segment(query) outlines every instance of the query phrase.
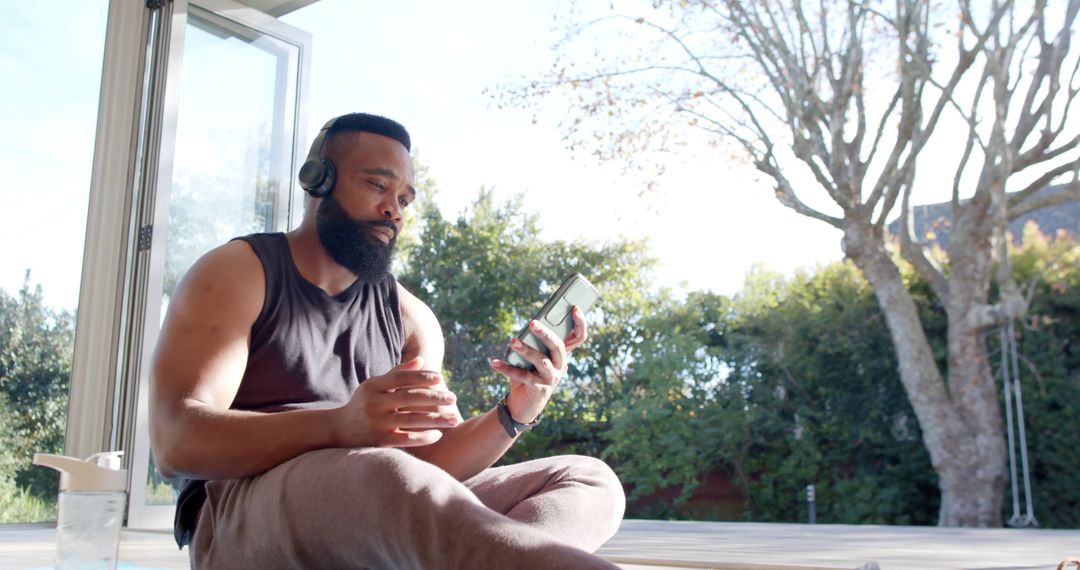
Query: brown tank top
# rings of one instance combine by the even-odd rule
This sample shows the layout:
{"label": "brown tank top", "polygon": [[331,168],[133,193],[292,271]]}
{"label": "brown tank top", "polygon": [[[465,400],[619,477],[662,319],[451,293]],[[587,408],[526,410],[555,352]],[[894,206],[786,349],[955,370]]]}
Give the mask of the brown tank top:
{"label": "brown tank top", "polygon": [[[247,243],[260,259],[265,273],[265,296],[261,312],[252,326],[247,367],[230,409],[271,412],[295,409],[334,407],[346,403],[361,382],[370,377],[383,375],[400,362],[404,336],[395,279],[391,274],[379,282],[369,283],[358,280],[340,294],[332,296],[304,278],[293,262],[287,239],[283,233],[267,233],[236,238]],[[205,499],[203,481],[185,481],[177,501],[174,534],[180,547],[189,542],[199,510]]]}

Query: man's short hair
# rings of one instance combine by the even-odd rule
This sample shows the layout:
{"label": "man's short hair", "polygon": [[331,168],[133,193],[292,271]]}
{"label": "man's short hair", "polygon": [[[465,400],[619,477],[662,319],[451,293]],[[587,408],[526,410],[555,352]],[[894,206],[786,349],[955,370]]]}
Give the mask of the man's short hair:
{"label": "man's short hair", "polygon": [[364,132],[376,134],[391,138],[401,143],[411,153],[411,141],[409,133],[400,123],[382,116],[364,113],[350,113],[339,117],[327,133],[327,143],[338,133],[345,132]]}

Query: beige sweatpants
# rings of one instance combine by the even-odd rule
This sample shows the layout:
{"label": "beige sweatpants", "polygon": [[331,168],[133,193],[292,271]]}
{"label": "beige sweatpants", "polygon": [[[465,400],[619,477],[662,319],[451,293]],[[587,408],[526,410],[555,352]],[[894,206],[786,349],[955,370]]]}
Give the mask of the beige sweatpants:
{"label": "beige sweatpants", "polygon": [[328,449],[303,454],[255,478],[207,482],[207,501],[201,510],[191,545],[192,567],[199,569],[355,568],[376,569],[609,569],[617,567],[591,554],[615,533],[624,513],[625,497],[617,478],[605,463],[586,456],[560,456],[489,469],[463,483],[441,470],[398,449]]}

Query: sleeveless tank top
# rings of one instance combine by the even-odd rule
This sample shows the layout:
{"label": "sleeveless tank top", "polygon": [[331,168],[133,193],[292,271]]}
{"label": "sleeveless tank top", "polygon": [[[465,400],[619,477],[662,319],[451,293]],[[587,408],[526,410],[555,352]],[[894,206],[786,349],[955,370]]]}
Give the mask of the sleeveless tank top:
{"label": "sleeveless tank top", "polygon": [[394,277],[389,275],[380,282],[369,283],[358,280],[338,295],[331,296],[304,278],[295,266],[284,233],[254,235],[238,238],[249,244],[261,260],[266,274],[266,294],[262,310],[252,327],[248,365],[232,405],[233,409],[267,412],[341,405],[347,402],[362,380],[384,374],[400,362],[404,336]]}
{"label": "sleeveless tank top", "polygon": [[[266,412],[339,406],[345,404],[362,381],[370,377],[384,374],[400,362],[404,338],[395,278],[391,275],[380,281],[371,283],[358,280],[341,293],[332,296],[303,277],[294,263],[286,237],[281,232],[240,236],[254,251],[264,267],[266,293],[261,311],[251,329],[248,362],[231,409]],[[189,541],[199,509],[205,500],[204,481],[188,480],[184,485],[177,500],[174,534],[181,547]]]}

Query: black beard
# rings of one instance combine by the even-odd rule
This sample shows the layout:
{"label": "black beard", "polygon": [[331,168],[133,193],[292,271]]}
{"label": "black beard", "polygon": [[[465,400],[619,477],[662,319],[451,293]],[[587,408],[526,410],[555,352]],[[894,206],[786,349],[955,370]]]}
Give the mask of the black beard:
{"label": "black beard", "polygon": [[[397,231],[396,225],[388,221],[365,221],[352,219],[333,196],[327,196],[321,200],[316,212],[316,227],[321,243],[334,261],[346,268],[364,282],[377,282],[389,275]],[[376,227],[386,227],[394,230],[394,238],[386,245],[373,235],[371,230]]]}

